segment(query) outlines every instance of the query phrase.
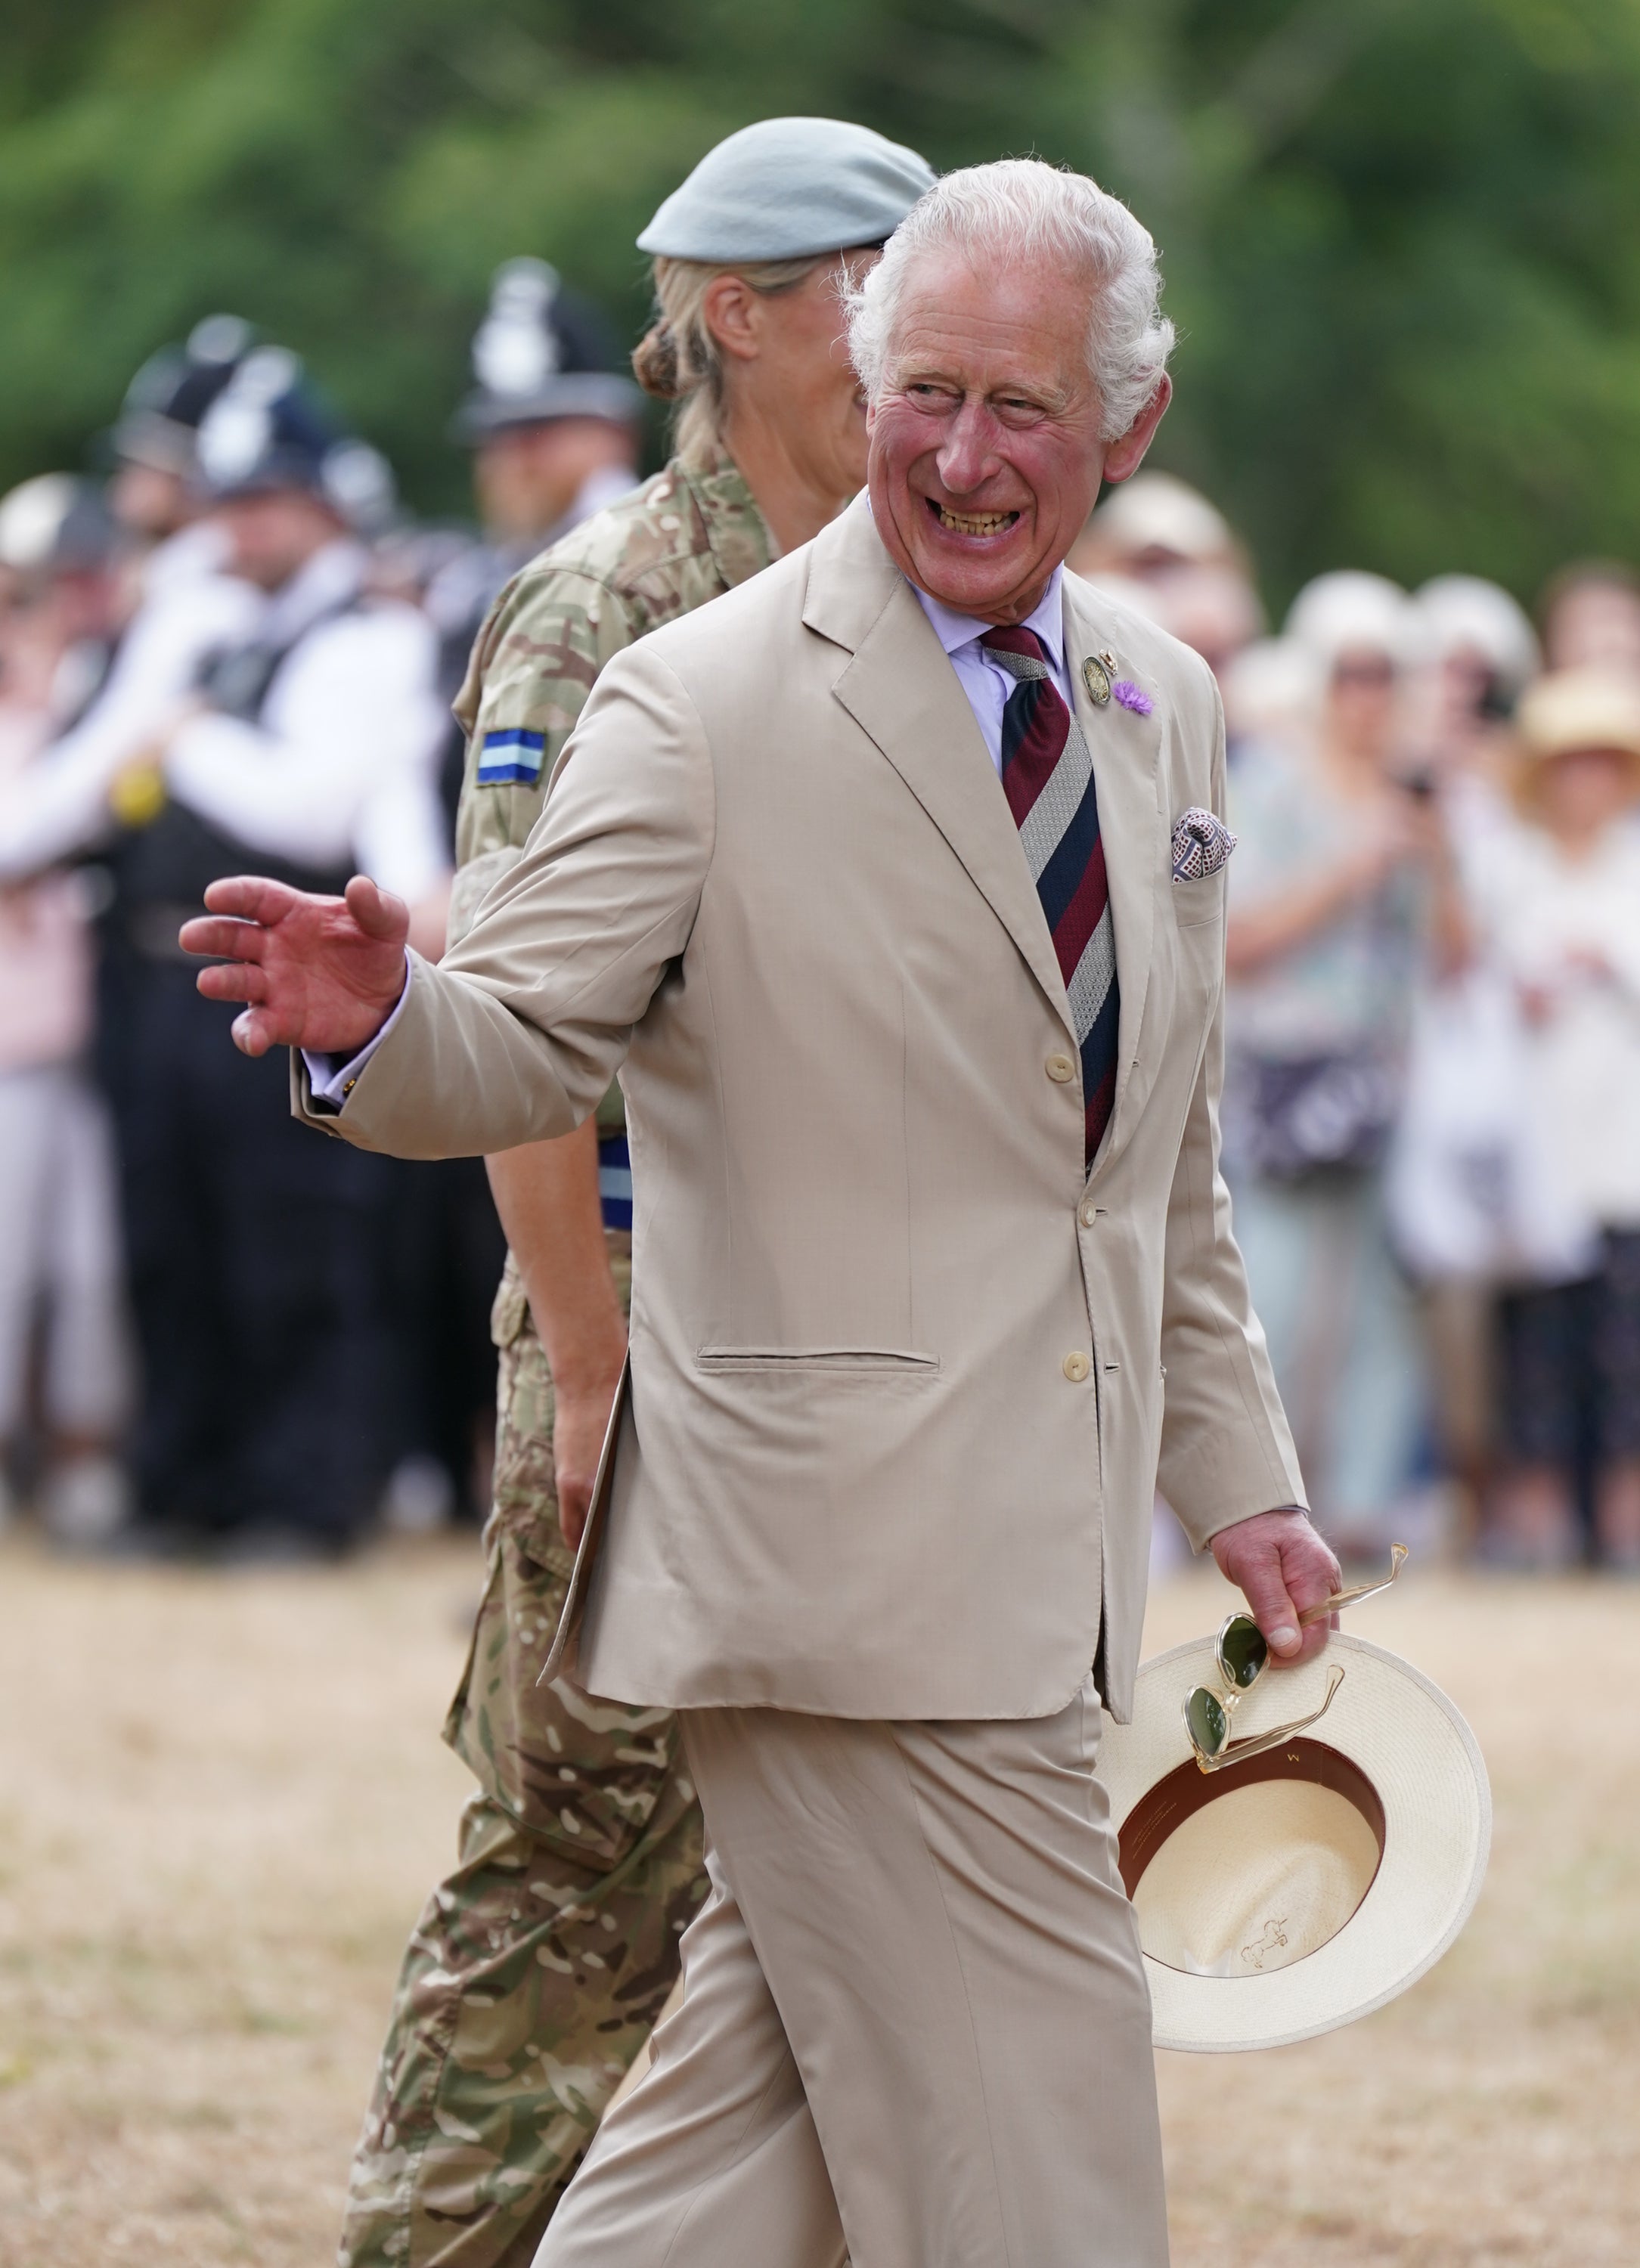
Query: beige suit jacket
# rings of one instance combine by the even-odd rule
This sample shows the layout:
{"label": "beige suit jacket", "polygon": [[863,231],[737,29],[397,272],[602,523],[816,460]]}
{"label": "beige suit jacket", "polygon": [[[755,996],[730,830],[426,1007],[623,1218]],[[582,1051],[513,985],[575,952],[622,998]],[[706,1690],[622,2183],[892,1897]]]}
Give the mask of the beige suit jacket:
{"label": "beige suit jacket", "polygon": [[[1082,1097],[1066,993],[1007,800],[955,672],[860,501],[811,546],[613,659],[587,704],[527,850],[441,968],[417,964],[403,1012],[336,1116],[315,1111],[298,1075],[301,1115],[366,1147],[423,1157],[498,1150],[569,1130],[622,1067],[636,1193],[630,1378],[561,1633],[559,1659],[591,1692],[633,1704],[757,1705],[866,1718],[1030,1717],[1063,1707],[1102,1646],[1105,1699],[1123,1716],[1137,1665],[1156,1475],[1193,1540],[1303,1493],[1216,1169],[1225,878],[1171,880],[1171,826],[1193,804],[1223,807],[1223,726],[1211,675],[1181,644],[1066,578],[1067,658],[1096,769],[1121,996],[1114,1113],[1090,1177],[1083,1175]],[[1103,649],[1154,698],[1152,716],[1091,703],[1080,687],[1082,659]]]}

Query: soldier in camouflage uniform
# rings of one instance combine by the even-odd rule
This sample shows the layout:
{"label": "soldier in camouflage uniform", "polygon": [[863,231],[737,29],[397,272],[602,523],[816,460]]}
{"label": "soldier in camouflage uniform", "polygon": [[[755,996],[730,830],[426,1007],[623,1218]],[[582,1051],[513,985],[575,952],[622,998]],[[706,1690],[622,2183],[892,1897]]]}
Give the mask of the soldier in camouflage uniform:
{"label": "soldier in camouflage uniform", "polygon": [[[341,2268],[525,2268],[611,2095],[642,2046],[680,1970],[679,1939],[705,1894],[700,1816],[670,1713],[595,1702],[566,1681],[537,1686],[573,1565],[562,1532],[553,1448],[555,1387],[534,1312],[561,1295],[536,1275],[510,1254],[492,1316],[500,1359],[494,1506],[486,1529],[487,1579],[468,1662],[444,1734],[480,1783],[462,1817],[458,1867],[434,1891],[407,1949],[369,2113],[353,2164]],[[667,202],[641,246],[654,251],[661,318],[633,359],[649,390],[685,401],[674,460],[649,482],[558,542],[506,586],[480,633],[455,711],[469,736],[450,934],[463,935],[486,892],[521,857],[560,752],[601,670],[626,644],[759,572],[774,553],[770,522],[787,547],[811,535],[864,479],[863,418],[856,448],[836,400],[853,381],[837,352],[832,244],[867,245],[889,231],[933,177],[905,151],[886,213],[880,137],[840,127],[857,139],[869,190],[856,204],[861,233],[825,235],[825,251],[758,258],[756,205],[749,202],[745,258],[666,256],[653,234],[691,189]],[[708,287],[728,271],[743,288],[723,318],[779,322],[814,346],[814,389],[771,401],[717,348]],[[630,1293],[631,1192],[618,1086],[598,1111],[599,1179],[609,1268],[624,1310]],[[777,458],[799,457],[830,411],[844,442],[794,494],[775,476],[760,505],[724,443],[772,427]]]}

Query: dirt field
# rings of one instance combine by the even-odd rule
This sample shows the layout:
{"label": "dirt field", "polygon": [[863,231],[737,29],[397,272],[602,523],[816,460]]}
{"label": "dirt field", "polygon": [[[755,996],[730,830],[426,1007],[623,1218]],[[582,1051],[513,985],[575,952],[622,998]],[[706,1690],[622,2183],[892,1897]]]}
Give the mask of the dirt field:
{"label": "dirt field", "polygon": [[[476,1580],[471,1543],[395,1550],[339,1573],[185,1575],[65,1568],[14,1542],[0,1552],[0,2268],[321,2267],[331,2260],[344,2170],[403,1936],[448,1852],[466,1776],[436,1741]],[[1629,1690],[1640,1653],[1640,1588],[1456,1580],[1410,1571],[1403,1594],[1363,1610],[1363,1632],[1407,1653],[1459,1698],[1489,1757],[1497,1812],[1492,1874],[1474,1922],[1449,1959],[1408,1997],[1342,2035],[1254,2058],[1161,2058],[1178,2268],[1476,2268],[1494,2262],[1567,2268],[1640,2262],[1640,1716]],[[1152,1605],[1152,1649],[1210,1628],[1223,1609],[1217,1577],[1192,1573],[1165,1585]]]}

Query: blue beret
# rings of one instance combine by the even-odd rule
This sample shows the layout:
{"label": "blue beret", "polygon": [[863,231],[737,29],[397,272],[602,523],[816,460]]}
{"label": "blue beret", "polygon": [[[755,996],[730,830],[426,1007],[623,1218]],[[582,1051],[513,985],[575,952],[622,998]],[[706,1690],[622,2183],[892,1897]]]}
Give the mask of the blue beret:
{"label": "blue beret", "polygon": [[890,235],[935,178],[924,158],[866,128],[831,119],[792,117],[761,121],[730,136],[705,156],[678,188],[664,201],[636,243],[644,253],[701,261],[780,260],[879,243]]}

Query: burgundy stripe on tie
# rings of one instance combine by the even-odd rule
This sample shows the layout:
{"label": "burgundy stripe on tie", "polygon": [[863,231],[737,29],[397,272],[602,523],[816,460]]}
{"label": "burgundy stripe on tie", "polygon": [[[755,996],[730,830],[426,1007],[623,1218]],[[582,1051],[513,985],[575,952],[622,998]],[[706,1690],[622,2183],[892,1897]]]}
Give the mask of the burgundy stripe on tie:
{"label": "burgundy stripe on tie", "polygon": [[1043,645],[1034,632],[1015,625],[986,631],[979,642],[1016,681],[1005,703],[1002,734],[1002,784],[1048,924],[1068,999],[1082,1062],[1086,1164],[1090,1164],[1110,1117],[1114,1094],[1119,1009],[1111,910],[1090,751],[1074,714],[1053,682]]}

